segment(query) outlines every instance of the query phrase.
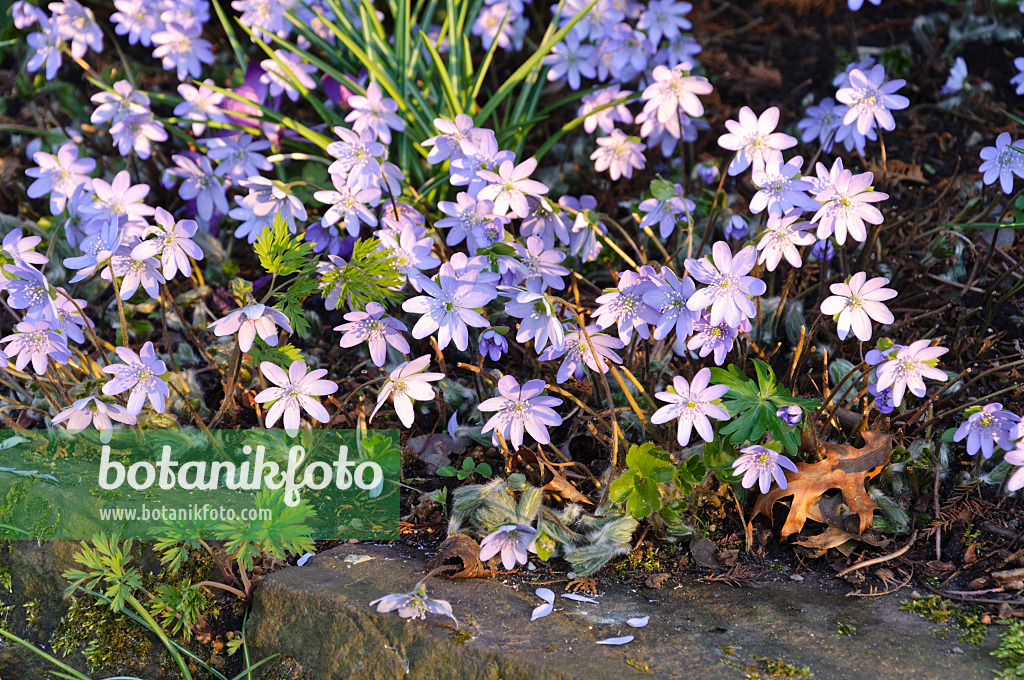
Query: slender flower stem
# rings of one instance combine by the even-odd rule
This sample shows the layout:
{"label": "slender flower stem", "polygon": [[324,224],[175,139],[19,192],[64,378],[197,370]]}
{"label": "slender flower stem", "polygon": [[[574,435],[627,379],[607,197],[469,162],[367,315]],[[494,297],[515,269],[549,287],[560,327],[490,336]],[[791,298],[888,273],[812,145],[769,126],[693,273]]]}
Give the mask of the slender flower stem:
{"label": "slender flower stem", "polygon": [[212,358],[202,343],[198,339],[193,332],[189,323],[187,322],[165,283],[161,285],[164,297],[170,304],[175,314],[181,323],[190,342],[199,350],[210,365],[216,365]]}
{"label": "slender flower stem", "polygon": [[116,275],[113,267],[112,258],[108,260],[108,267],[111,275],[111,279],[115,293],[115,297],[117,304],[119,313],[122,339],[122,344],[125,348],[129,348],[127,324]]}
{"label": "slender flower stem", "polygon": [[171,381],[167,381],[167,385],[178,395],[197,424],[207,435],[213,444],[224,457],[227,458],[227,454],[213,435],[202,419],[182,392]]}
{"label": "slender flower stem", "polygon": [[211,420],[210,427],[215,427],[219,422],[223,415],[233,402],[233,396],[237,380],[241,365],[241,352],[237,337],[236,339],[229,364],[228,379],[225,388],[225,394],[221,405],[218,411]]}

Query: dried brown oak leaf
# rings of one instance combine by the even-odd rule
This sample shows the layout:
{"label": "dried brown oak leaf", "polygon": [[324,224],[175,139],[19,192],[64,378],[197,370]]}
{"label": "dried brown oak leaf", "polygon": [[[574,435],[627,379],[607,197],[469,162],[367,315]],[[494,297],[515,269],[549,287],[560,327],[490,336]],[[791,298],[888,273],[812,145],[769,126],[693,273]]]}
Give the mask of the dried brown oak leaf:
{"label": "dried brown oak leaf", "polygon": [[[862,448],[819,441],[817,450],[825,457],[817,463],[797,463],[797,473],[786,471],[787,489],[775,487],[767,494],[761,495],[756,502],[750,522],[760,514],[764,514],[771,518],[775,503],[788,496],[793,496],[787,520],[781,531],[782,538],[798,533],[804,526],[811,507],[821,495],[830,489],[840,489],[849,511],[859,516],[859,532],[863,533],[871,524],[874,510],[879,507],[870,499],[864,485],[866,480],[877,475],[890,459],[893,439],[888,435],[866,431],[863,434],[865,444]],[[805,434],[803,444],[813,446]]]}
{"label": "dried brown oak leaf", "polygon": [[464,534],[450,534],[441,545],[439,552],[429,559],[426,566],[429,572],[441,567],[450,566],[461,567],[450,574],[453,578],[467,578],[490,577],[495,575],[496,571],[489,563],[482,563],[479,558],[480,546],[473,538]]}

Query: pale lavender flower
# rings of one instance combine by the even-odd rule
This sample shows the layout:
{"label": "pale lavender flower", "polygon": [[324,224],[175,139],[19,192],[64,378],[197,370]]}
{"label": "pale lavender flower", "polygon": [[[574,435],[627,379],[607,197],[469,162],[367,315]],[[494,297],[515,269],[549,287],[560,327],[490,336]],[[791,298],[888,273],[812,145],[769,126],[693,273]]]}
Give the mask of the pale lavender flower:
{"label": "pale lavender flower", "polygon": [[113,84],[112,91],[102,91],[92,95],[91,101],[98,106],[91,115],[90,121],[96,125],[108,122],[115,124],[128,115],[133,114],[148,113],[150,109],[150,101],[147,95],[142,91],[134,90],[128,80],[119,80]]}
{"label": "pale lavender flower", "polygon": [[814,188],[811,183],[801,178],[802,158],[798,156],[784,163],[781,154],[767,158],[765,167],[759,171],[756,167],[752,173],[752,180],[758,191],[751,200],[749,206],[751,212],[757,214],[767,209],[769,214],[783,215],[797,207],[802,211],[816,210],[821,207],[817,201],[809,197],[806,192]]}
{"label": "pale lavender flower", "polygon": [[697,164],[689,176],[700,179],[705,184],[714,184],[718,177],[718,162],[711,160],[707,160]]}
{"label": "pale lavender flower", "polygon": [[982,162],[979,168],[979,172],[983,173],[983,181],[985,185],[991,185],[998,179],[1003,192],[1008,195],[1012,193],[1013,189],[1014,175],[1024,178],[1024,154],[1014,148],[1024,148],[1024,141],[1019,140],[1011,145],[1011,138],[1009,132],[1003,132],[997,137],[995,146],[986,147],[981,150],[980,155]]}
{"label": "pale lavender flower", "polygon": [[327,153],[337,159],[328,169],[330,174],[337,174],[345,177],[348,185],[355,188],[367,188],[371,186],[375,177],[381,174],[380,158],[385,155],[386,147],[374,139],[374,133],[368,129],[357,132],[339,126],[334,128],[335,133],[341,140],[329,144],[326,149]]}
{"label": "pale lavender flower", "polygon": [[798,268],[802,266],[802,262],[798,246],[807,246],[813,244],[816,240],[814,236],[806,231],[814,226],[807,222],[798,222],[801,212],[797,210],[790,210],[785,216],[769,215],[766,225],[766,230],[757,246],[760,252],[759,263],[767,263],[767,271],[774,271],[784,256],[792,267]]}
{"label": "pale lavender flower", "polygon": [[596,324],[586,328],[586,336],[577,330],[565,335],[564,346],[560,351],[550,345],[538,358],[543,361],[553,360],[565,356],[557,372],[556,378],[559,383],[563,383],[571,377],[576,380],[583,380],[585,376],[584,365],[600,373],[607,373],[609,369],[608,362],[621,364],[622,360],[615,352],[626,347],[624,343],[619,339],[599,333],[600,329]]}
{"label": "pale lavender flower", "polygon": [[226,95],[209,88],[214,84],[212,80],[207,79],[197,87],[188,83],[180,83],[177,88],[178,93],[183,97],[183,101],[175,106],[173,114],[181,119],[193,121],[191,127],[193,134],[198,135],[203,133],[208,122],[227,123],[227,117],[218,107]]}
{"label": "pale lavender flower", "polygon": [[848,170],[842,170],[832,186],[819,193],[815,198],[821,203],[821,207],[813,217],[812,222],[818,222],[817,239],[823,239],[835,234],[837,244],[841,246],[845,244],[848,233],[855,241],[864,242],[867,237],[865,223],[876,225],[882,223],[883,217],[881,213],[872,203],[888,199],[888,194],[870,190],[873,179],[871,172],[854,175]]}
{"label": "pale lavender flower", "polygon": [[266,427],[272,427],[283,415],[283,425],[287,431],[299,430],[301,415],[303,411],[319,422],[328,423],[330,419],[329,413],[316,397],[332,394],[337,391],[338,386],[334,381],[322,379],[328,372],[324,369],[309,371],[303,360],[294,360],[287,371],[268,361],[261,362],[260,371],[276,387],[268,387],[256,395],[255,401],[260,404],[273,402],[266,412]]}
{"label": "pale lavender flower", "polygon": [[389,397],[393,399],[395,410],[400,420],[406,428],[412,427],[415,417],[412,401],[430,401],[434,399],[434,389],[429,383],[439,381],[445,377],[443,373],[423,372],[430,364],[430,355],[424,355],[408,362],[401,363],[389,374],[388,379],[380,389],[376,405],[370,417],[370,422]]}
{"label": "pale lavender flower", "polygon": [[691,117],[698,118],[704,114],[704,106],[697,96],[710,94],[714,88],[705,77],[688,75],[691,64],[683,63],[671,69],[660,65],[655,67],[651,74],[652,83],[643,91],[642,97],[645,102],[644,112],[656,113],[657,119],[664,124],[674,121],[678,124],[681,113]]}
{"label": "pale lavender flower", "polygon": [[50,211],[54,216],[63,212],[67,200],[80,185],[91,191],[92,179],[88,176],[95,168],[95,161],[90,158],[78,158],[78,146],[72,142],[68,142],[61,146],[56,155],[40,151],[33,154],[33,159],[38,167],[26,169],[25,174],[36,179],[27,189],[27,195],[31,198],[39,198],[50,193]]}
{"label": "pale lavender flower", "polygon": [[[1014,61],[1014,65],[1017,70],[1017,74],[1012,77],[1009,81],[1011,85],[1015,86],[1015,93],[1018,95],[1024,95],[1024,57],[1017,57]],[[1017,476],[1021,476],[1019,470]]]}
{"label": "pale lavender flower", "polygon": [[856,68],[849,72],[850,86],[839,89],[836,94],[836,100],[850,107],[843,118],[843,125],[850,125],[856,122],[857,131],[862,135],[867,133],[876,123],[883,130],[895,130],[895,121],[890,111],[906,109],[909,105],[909,98],[894,93],[907,83],[904,79],[895,79],[885,83],[885,68],[879,63],[866,72]]}
{"label": "pale lavender flower", "polygon": [[615,129],[609,136],[599,137],[596,141],[598,148],[589,156],[595,163],[594,167],[597,172],[608,171],[613,182],[621,177],[631,178],[634,169],[641,170],[645,167],[646,162],[643,152],[647,147],[636,138],[628,137],[621,130]]}
{"label": "pale lavender flower", "polygon": [[242,134],[201,140],[208,145],[207,158],[218,163],[214,171],[215,175],[227,178],[237,183],[250,177],[259,175],[261,171],[273,170],[273,166],[260,152],[270,148],[270,141],[264,139],[254,140],[250,134]]}
{"label": "pale lavender flower", "polygon": [[130,222],[145,222],[145,218],[153,214],[154,208],[141,202],[151,193],[148,184],[133,184],[127,170],[123,170],[114,176],[114,181],[107,183],[98,177],[92,180],[92,190],[96,200],[83,207],[81,211],[93,219],[111,220],[125,218]]}
{"label": "pale lavender flower", "polygon": [[494,294],[476,289],[478,272],[472,271],[460,277],[456,276],[450,263],[444,263],[435,281],[424,278],[421,283],[425,295],[412,298],[403,302],[403,311],[422,315],[412,330],[413,338],[421,339],[437,331],[439,348],[443,350],[452,340],[459,350],[466,350],[469,342],[468,327],[486,328],[490,323],[475,309],[484,306],[494,298]]}
{"label": "pale lavender flower", "polygon": [[546,249],[541,238],[534,236],[529,236],[526,247],[515,243],[516,255],[513,266],[521,271],[527,282],[534,280],[540,281],[543,287],[548,287],[560,290],[565,288],[564,277],[569,274],[569,270],[559,264],[566,259],[565,253],[552,249]]}
{"label": "pale lavender flower", "polygon": [[437,164],[449,159],[455,160],[462,156],[461,144],[464,140],[479,141],[481,130],[474,127],[473,120],[469,115],[460,112],[453,121],[443,118],[434,119],[434,125],[439,134],[422,142],[421,146],[429,149],[427,161],[432,164]]}
{"label": "pale lavender flower", "polygon": [[511,212],[511,217],[524,218],[530,214],[526,196],[538,197],[548,192],[549,188],[539,181],[528,179],[537,167],[536,159],[530,158],[517,165],[511,160],[502,161],[497,172],[482,170],[478,173],[479,178],[488,183],[476,197],[481,200],[490,200],[494,202],[494,214],[505,215]]}
{"label": "pale lavender flower", "polygon": [[685,267],[697,282],[707,284],[706,288],[698,289],[686,304],[692,311],[700,311],[710,306],[710,325],[717,326],[724,321],[731,327],[737,327],[743,318],[753,318],[756,314],[756,308],[750,297],[762,295],[766,290],[766,285],[762,280],[746,275],[753,269],[757,256],[755,246],[746,246],[734,258],[726,241],[717,241],[712,248],[712,258],[686,259]]}
{"label": "pale lavender flower", "polygon": [[538,353],[542,352],[548,342],[557,349],[563,349],[565,336],[560,317],[550,297],[539,291],[527,289],[509,289],[513,299],[506,303],[505,310],[508,316],[521,319],[515,341],[524,343],[532,339],[535,343],[535,348]]}
{"label": "pale lavender flower", "polygon": [[660,311],[645,301],[645,294],[654,289],[655,284],[651,281],[644,280],[634,272],[626,271],[620,276],[617,288],[603,294],[595,300],[600,305],[593,313],[594,319],[599,328],[603,330],[616,325],[620,339],[627,343],[631,341],[634,329],[640,337],[646,339],[650,337],[649,325],[657,324],[661,318]]}
{"label": "pale lavender flower", "polygon": [[699,313],[689,309],[686,304],[696,290],[692,279],[684,275],[681,281],[671,268],[662,267],[661,276],[650,279],[654,287],[646,290],[643,295],[643,301],[655,310],[661,316],[655,324],[654,340],[664,339],[674,331],[679,339],[687,337],[693,332],[694,321],[700,317]]}
{"label": "pale lavender flower", "polygon": [[504,162],[515,163],[514,152],[500,149],[493,131],[481,129],[477,139],[463,141],[460,145],[462,154],[457,158],[452,159],[449,166],[450,182],[453,186],[467,186],[469,194],[479,199],[481,191],[492,181],[483,177],[482,172],[496,173]]}
{"label": "pale lavender flower", "polygon": [[153,57],[162,60],[162,65],[165,70],[176,70],[179,80],[197,79],[202,76],[202,64],[212,64],[214,60],[211,43],[201,37],[202,27],[197,25],[186,28],[176,24],[165,24],[163,29],[152,34],[152,41],[155,46]]}
{"label": "pale lavender flower", "polygon": [[803,418],[803,409],[798,405],[792,404],[787,406],[781,407],[776,411],[776,416],[783,420],[786,425],[793,427],[799,425]]}
{"label": "pale lavender flower", "polygon": [[594,79],[597,74],[595,66],[595,47],[581,42],[581,37],[576,31],[570,31],[562,41],[553,46],[550,53],[543,58],[542,63],[549,66],[547,77],[548,81],[565,80],[571,89],[578,90],[581,85],[581,78]]}
{"label": "pale lavender flower", "polygon": [[114,30],[117,35],[127,35],[129,44],[133,45],[140,43],[144,46],[148,47],[152,45],[151,34],[163,29],[164,23],[160,19],[154,0],[114,0],[114,6],[118,11],[112,14],[110,18],[115,25]]}
{"label": "pale lavender flower", "polygon": [[478,351],[481,357],[488,357],[493,361],[498,361],[504,353],[508,351],[508,343],[502,334],[493,329],[489,329],[480,334],[478,341]]}
{"label": "pale lavender flower", "polygon": [[61,37],[70,42],[70,50],[73,57],[77,59],[82,59],[90,48],[97,52],[103,52],[103,33],[91,10],[83,6],[76,0],[63,0],[62,2],[50,3],[49,8],[53,13],[56,20],[56,25]]}
{"label": "pale lavender flower", "polygon": [[892,413],[895,409],[893,391],[891,387],[887,388],[883,390],[879,390],[875,384],[870,384],[867,389],[869,394],[875,398],[875,407],[881,414],[886,415]]}
{"label": "pale lavender flower", "polygon": [[[493,215],[493,202],[488,200],[476,200],[469,193],[461,192],[456,197],[456,202],[444,201],[438,201],[438,209],[444,214],[448,216],[435,222],[436,227],[442,229],[449,229],[446,239],[446,245],[453,246],[469,238],[468,249],[470,253],[474,252],[480,247],[471,236],[479,228],[483,227],[485,232],[494,229],[499,229],[504,233],[504,227],[512,221],[504,216]],[[497,227],[487,228],[488,223],[497,223]]]}
{"label": "pale lavender flower", "polygon": [[356,239],[359,235],[361,222],[371,226],[376,226],[378,222],[376,217],[368,206],[376,204],[380,199],[381,193],[375,189],[354,189],[348,186],[343,179],[336,175],[331,178],[336,190],[325,190],[314,192],[314,198],[318,201],[330,205],[320,223],[324,230],[342,220],[347,233]]}
{"label": "pale lavender flower", "polygon": [[133,113],[126,115],[111,126],[110,131],[112,140],[122,156],[127,156],[130,151],[134,151],[142,160],[150,157],[152,150],[152,142],[162,142],[167,140],[168,135],[161,122],[155,119],[151,113],[147,112]]}
{"label": "pale lavender flower", "polygon": [[283,183],[258,176],[254,176],[240,182],[240,185],[248,189],[249,193],[242,201],[245,205],[249,206],[257,217],[272,217],[279,212],[293,234],[296,230],[296,220],[305,221],[307,217],[307,212],[300,199],[291,192],[290,188]]}
{"label": "pale lavender flower", "polygon": [[[114,275],[121,278],[120,291],[120,298],[127,301],[141,286],[151,298],[157,298],[160,293],[160,285],[167,281],[160,271],[160,262],[154,258],[134,259],[129,248],[123,246],[110,257]],[[110,266],[101,270],[101,279],[110,280],[111,276]]]}
{"label": "pale lavender flower", "polygon": [[683,189],[681,185],[675,183],[674,188],[678,195],[673,196],[666,200],[660,200],[652,198],[641,201],[638,207],[639,211],[646,213],[640,223],[641,229],[657,225],[661,239],[666,239],[673,233],[680,222],[687,223],[692,221],[692,216],[696,206],[693,201],[683,196]]}
{"label": "pale lavender flower", "polygon": [[[628,90],[621,90],[617,84],[583,96],[577,113],[578,117],[586,116],[583,125],[585,131],[590,134],[599,129],[607,135],[612,133],[617,123],[627,125],[632,123],[634,118],[625,102],[614,106],[608,106],[614,102],[625,98],[632,97],[634,93]],[[599,111],[594,110],[604,106],[609,107]]]}
{"label": "pale lavender flower", "polygon": [[[66,291],[62,288],[58,288],[61,293],[53,303],[55,317],[54,324],[51,328],[64,334],[70,340],[82,344],[85,340],[82,328],[87,327],[94,327],[93,322],[83,313],[88,303],[83,299],[70,300],[66,295]],[[26,320],[36,320],[29,319],[26,315]]]}
{"label": "pale lavender flower", "polygon": [[[848,8],[852,11],[858,11],[864,5],[864,0],[848,0]],[[872,4],[876,6],[880,5],[881,0],[867,0]],[[785,485],[780,485],[784,488],[785,488]]]}
{"label": "pale lavender flower", "polygon": [[48,17],[40,11],[38,20],[39,30],[29,34],[26,39],[27,44],[33,51],[32,55],[26,65],[27,72],[35,73],[45,66],[45,73],[47,81],[54,79],[62,63],[61,53],[65,43],[59,33],[56,17]]}
{"label": "pale lavender flower", "polygon": [[816,140],[821,145],[824,152],[828,153],[831,149],[837,131],[841,123],[847,107],[843,105],[837,105],[834,99],[830,97],[825,97],[818,104],[809,106],[806,111],[806,117],[797,122],[797,129],[801,131],[801,139],[805,144]]}
{"label": "pale lavender flower", "polygon": [[150,226],[146,231],[146,236],[157,235],[155,239],[146,240],[134,246],[131,253],[132,259],[143,260],[159,257],[163,267],[163,276],[168,280],[174,278],[179,270],[186,277],[190,276],[192,271],[190,258],[201,261],[204,257],[202,249],[190,239],[197,233],[198,226],[194,220],[185,219],[176,222],[171,214],[159,206],[155,211],[154,219],[158,226]]}
{"label": "pale lavender flower", "polygon": [[957,57],[950,71],[946,81],[940,90],[940,94],[953,95],[962,91],[965,87],[968,74],[967,66],[963,57]]}
{"label": "pale lavender flower", "polygon": [[519,564],[526,564],[528,559],[527,551],[537,553],[533,543],[536,533],[536,529],[530,526],[521,524],[507,524],[499,527],[482,539],[480,545],[479,560],[484,563],[500,553],[503,566],[508,570],[512,570]]}
{"label": "pale lavender flower", "polygon": [[835,254],[835,248],[831,240],[832,239],[820,239],[812,247],[811,252],[811,256],[821,261],[827,262],[832,260]]}
{"label": "pale lavender flower", "polygon": [[709,385],[711,374],[709,369],[705,367],[699,370],[690,382],[681,376],[674,376],[673,381],[674,392],[658,392],[655,396],[658,400],[668,402],[651,416],[651,423],[662,424],[678,419],[677,440],[680,446],[685,446],[689,443],[693,429],[708,443],[715,437],[709,417],[721,420],[729,419],[729,413],[714,402],[720,399],[727,393],[729,388],[725,385]]}
{"label": "pale lavender flower", "polygon": [[967,439],[967,451],[969,455],[976,455],[980,449],[985,458],[991,458],[993,454],[993,447],[998,446],[1007,452],[1015,447],[1011,437],[1016,425],[1020,421],[1020,417],[1003,409],[1001,403],[992,403],[971,414],[967,419],[957,430],[954,436],[954,441],[958,442]]}
{"label": "pale lavender flower", "polygon": [[107,403],[94,396],[89,396],[73,402],[72,406],[66,409],[53,418],[52,424],[66,423],[65,427],[70,431],[79,432],[84,430],[91,425],[100,432],[100,441],[106,443],[110,441],[112,435],[113,425],[112,420],[128,425],[136,424],[136,418],[120,405]]}
{"label": "pale lavender flower", "polygon": [[[428,236],[420,237],[418,228],[411,222],[403,221],[401,231],[397,233],[388,229],[379,230],[376,235],[380,239],[382,247],[390,252],[393,257],[396,268],[405,275],[414,289],[418,291],[422,290],[422,283],[426,278],[422,272],[432,270],[441,264],[440,260],[433,256],[432,251],[434,241]],[[385,224],[390,220],[385,219]]]}
{"label": "pale lavender flower", "polygon": [[80,245],[83,255],[64,259],[63,264],[69,269],[78,270],[78,273],[68,281],[74,283],[86,279],[102,267],[106,267],[110,258],[118,249],[121,238],[118,219],[115,217],[108,220],[103,220],[98,231],[86,237]]}
{"label": "pale lavender flower", "polygon": [[734,214],[730,219],[723,227],[723,236],[728,240],[741,240],[746,238],[749,233],[750,227],[746,220],[740,215]]}
{"label": "pale lavender flower", "polygon": [[754,486],[755,481],[758,482],[761,493],[768,494],[773,478],[781,489],[787,489],[787,482],[783,468],[797,473],[797,468],[789,458],[774,450],[760,445],[752,445],[740,450],[742,455],[732,463],[735,475],[743,474],[741,485],[745,488],[750,488]]}
{"label": "pale lavender flower", "polygon": [[241,24],[250,28],[257,37],[261,37],[268,43],[267,35],[276,35],[280,37],[286,37],[291,29],[291,22],[285,17],[285,12],[293,8],[294,0],[234,0],[230,3],[232,8],[242,14],[238,19]]}
{"label": "pale lavender flower", "polygon": [[71,357],[66,340],[63,336],[51,330],[51,322],[46,320],[21,321],[16,326],[17,332],[0,339],[0,342],[8,343],[4,350],[5,357],[15,357],[15,368],[21,371],[31,362],[35,373],[39,375],[45,374],[50,360],[58,364],[66,364]]}
{"label": "pale lavender flower", "polygon": [[251,349],[256,334],[269,346],[276,347],[278,343],[278,327],[283,328],[286,332],[291,333],[292,329],[286,314],[272,307],[262,304],[254,303],[234,311],[210,324],[209,328],[214,331],[216,336],[221,337],[238,333],[239,348],[245,353]]}
{"label": "pale lavender flower", "polygon": [[625,23],[620,23],[612,26],[601,45],[601,52],[602,64],[607,63],[609,72],[616,81],[623,82],[631,81],[647,69],[651,54],[656,51],[656,45],[642,32],[637,30]]}
{"label": "pale lavender flower", "polygon": [[215,210],[222,215],[228,213],[229,207],[223,184],[215,174],[209,159],[204,154],[195,159],[183,154],[176,154],[171,157],[177,166],[166,168],[166,174],[180,178],[183,182],[179,188],[179,196],[186,200],[195,200],[197,212],[201,219],[208,221],[212,218]]}
{"label": "pale lavender flower", "polygon": [[687,356],[686,351],[698,351],[701,358],[713,353],[713,358],[716,365],[722,365],[729,351],[733,348],[735,340],[741,331],[748,332],[751,328],[750,322],[746,319],[742,320],[739,327],[731,327],[724,321],[717,325],[712,325],[709,320],[711,316],[705,311],[694,323],[693,334],[689,339],[678,338],[673,347],[673,351],[682,356]]}
{"label": "pale lavender flower", "polygon": [[493,0],[493,2],[484,6],[478,15],[472,27],[472,34],[480,36],[482,45],[485,50],[489,50],[493,43],[497,42],[498,47],[508,51],[518,50],[522,45],[522,38],[520,34],[525,33],[523,23],[529,24],[514,5],[515,0]]}
{"label": "pale lavender flower", "polygon": [[269,96],[274,97],[284,94],[293,102],[297,101],[301,95],[301,90],[310,91],[317,89],[317,82],[310,76],[317,71],[315,65],[304,63],[301,56],[286,50],[274,50],[274,58],[263,60],[260,64],[264,71],[259,80],[269,86]]}
{"label": "pale lavender flower", "polygon": [[39,16],[40,12],[34,5],[24,0],[16,0],[11,7],[12,18],[15,27],[19,30],[24,30],[32,26],[40,20]]}
{"label": "pale lavender flower", "polygon": [[[41,243],[43,237],[36,235],[24,237],[21,228],[15,228],[5,235],[0,245],[0,249],[13,260],[14,265],[18,266],[47,264],[49,260],[44,254],[35,252],[34,248]],[[5,278],[3,272],[0,268],[0,282]]]}
{"label": "pale lavender flower", "polygon": [[347,104],[353,110],[346,116],[345,121],[352,123],[353,128],[357,133],[365,129],[372,131],[377,138],[385,144],[391,144],[391,131],[401,131],[405,130],[405,124],[397,114],[399,107],[395,101],[388,97],[384,97],[380,87],[376,82],[371,82],[367,88],[365,96],[361,95],[353,95],[348,98]]}
{"label": "pale lavender flower", "polygon": [[355,311],[346,313],[344,317],[347,322],[333,329],[344,333],[340,341],[340,346],[344,348],[354,347],[364,342],[368,344],[372,361],[378,367],[383,366],[386,356],[386,350],[388,343],[403,355],[409,353],[410,348],[402,333],[408,331],[405,324],[385,314],[385,308],[377,302],[369,302],[366,307],[366,311]]}
{"label": "pale lavender flower", "polygon": [[642,11],[636,25],[638,29],[645,31],[652,43],[657,47],[665,37],[672,44],[683,32],[692,28],[691,22],[684,17],[692,10],[692,3],[674,0],[651,0]]}
{"label": "pale lavender flower", "polygon": [[897,296],[897,291],[883,287],[890,281],[884,277],[878,277],[867,280],[865,272],[856,272],[847,282],[833,284],[829,287],[833,295],[825,299],[821,305],[821,312],[836,318],[839,338],[844,341],[852,329],[858,340],[867,341],[871,338],[871,318],[883,324],[892,324],[895,318],[883,302]]}
{"label": "pale lavender flower", "polygon": [[727,169],[728,176],[736,176],[753,165],[755,171],[762,170],[769,158],[780,154],[782,150],[791,148],[797,144],[797,140],[791,136],[780,132],[774,132],[779,122],[780,112],[777,107],[769,107],[758,117],[749,107],[745,106],[739,110],[738,121],[728,120],[724,123],[728,132],[719,138],[718,143],[722,148],[737,152]]}
{"label": "pale lavender flower", "polygon": [[390,594],[369,602],[370,606],[376,605],[378,612],[385,613],[397,610],[401,618],[417,619],[418,618],[425,619],[427,613],[439,614],[447,616],[458,622],[454,617],[450,603],[444,600],[438,600],[427,597],[424,583],[418,583],[411,593],[403,594]]}
{"label": "pale lavender flower", "polygon": [[139,354],[128,348],[119,346],[115,350],[118,356],[124,363],[105,366],[103,371],[115,377],[103,385],[102,391],[104,395],[113,396],[130,390],[127,405],[127,412],[134,417],[140,413],[147,398],[156,412],[160,413],[164,411],[169,392],[169,387],[162,377],[167,371],[164,362],[157,358],[153,342],[145,342]]}
{"label": "pale lavender flower", "polygon": [[541,444],[550,443],[550,438],[547,427],[562,425],[562,418],[551,408],[562,404],[562,399],[541,395],[545,388],[545,381],[537,379],[528,380],[521,386],[513,376],[505,375],[498,382],[499,396],[490,398],[480,403],[478,409],[484,412],[497,412],[485,423],[482,432],[495,431],[492,440],[495,445],[499,443],[498,432],[517,449],[523,444],[524,432]]}
{"label": "pale lavender flower", "polygon": [[937,358],[948,352],[948,349],[940,346],[930,347],[930,340],[924,339],[912,343],[896,352],[894,356],[878,366],[876,370],[877,382],[877,389],[882,390],[891,387],[893,391],[893,404],[898,407],[902,402],[907,389],[917,397],[923,397],[926,393],[924,378],[946,382],[949,378],[946,373],[933,366]]}
{"label": "pale lavender flower", "polygon": [[194,26],[201,28],[210,19],[209,6],[208,0],[176,0],[172,2],[168,2],[164,5],[165,9],[160,13],[160,19],[167,24],[177,24],[188,30]]}
{"label": "pale lavender flower", "polygon": [[55,319],[55,310],[49,282],[41,272],[27,264],[21,266],[9,266],[4,269],[5,286],[9,295],[7,302],[12,309],[27,309],[27,315],[38,319],[51,320]]}

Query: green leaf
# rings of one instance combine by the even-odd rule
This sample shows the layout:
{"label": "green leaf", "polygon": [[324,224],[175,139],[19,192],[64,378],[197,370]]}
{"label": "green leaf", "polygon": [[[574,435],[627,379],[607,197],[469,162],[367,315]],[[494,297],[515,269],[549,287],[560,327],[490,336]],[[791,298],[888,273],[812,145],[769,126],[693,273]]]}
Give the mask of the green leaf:
{"label": "green leaf", "polygon": [[285,276],[299,273],[310,274],[317,268],[314,259],[314,244],[297,235],[291,233],[283,216],[277,212],[270,228],[264,230],[255,243],[254,249],[262,266],[270,273],[276,276]]}
{"label": "green leaf", "polygon": [[619,503],[626,501],[635,488],[635,484],[634,480],[640,475],[636,470],[627,470],[610,485],[609,492],[609,499],[614,502]]}
{"label": "green leaf", "polygon": [[443,466],[437,469],[437,475],[444,477],[451,477],[455,476],[456,472],[456,467],[449,465]]}

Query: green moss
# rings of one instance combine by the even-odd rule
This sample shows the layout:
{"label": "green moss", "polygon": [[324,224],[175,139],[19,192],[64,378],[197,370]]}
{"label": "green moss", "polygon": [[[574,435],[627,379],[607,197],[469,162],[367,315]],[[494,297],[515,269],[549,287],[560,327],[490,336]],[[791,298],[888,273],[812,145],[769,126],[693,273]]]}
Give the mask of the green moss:
{"label": "green moss", "polygon": [[901,602],[899,610],[915,614],[933,623],[948,624],[934,630],[936,634],[945,637],[955,633],[958,641],[976,646],[983,642],[987,633],[987,625],[981,622],[985,612],[979,607],[970,607],[954,605],[937,595],[932,594],[916,600],[909,600]]}
{"label": "green moss", "polygon": [[815,676],[808,667],[799,667],[780,658],[773,659],[751,655],[751,660],[746,660],[731,646],[727,646],[720,649],[723,655],[721,662],[726,665],[736,668],[744,673],[744,677],[750,680],[779,680],[789,678],[811,678]]}
{"label": "green moss", "polygon": [[68,611],[60,621],[50,641],[55,652],[64,658],[80,653],[84,656],[90,672],[102,671],[126,674],[140,670],[152,647],[152,642],[144,630],[126,616],[112,612],[109,606],[86,597],[76,597],[72,601]]}
{"label": "green moss", "polygon": [[856,627],[852,624],[845,622],[841,621],[837,623],[837,630],[840,635],[851,636],[856,631]]}
{"label": "green moss", "polygon": [[745,676],[750,680],[766,680],[780,678],[811,678],[814,674],[806,667],[799,667],[787,662],[779,657],[773,660],[766,657],[756,657],[755,655],[754,659],[757,663],[757,669]]}
{"label": "green moss", "polygon": [[1000,646],[991,654],[1000,659],[1003,668],[997,677],[1003,680],[1019,680],[1024,679],[1024,622],[1017,621],[1011,624],[1000,636]]}

